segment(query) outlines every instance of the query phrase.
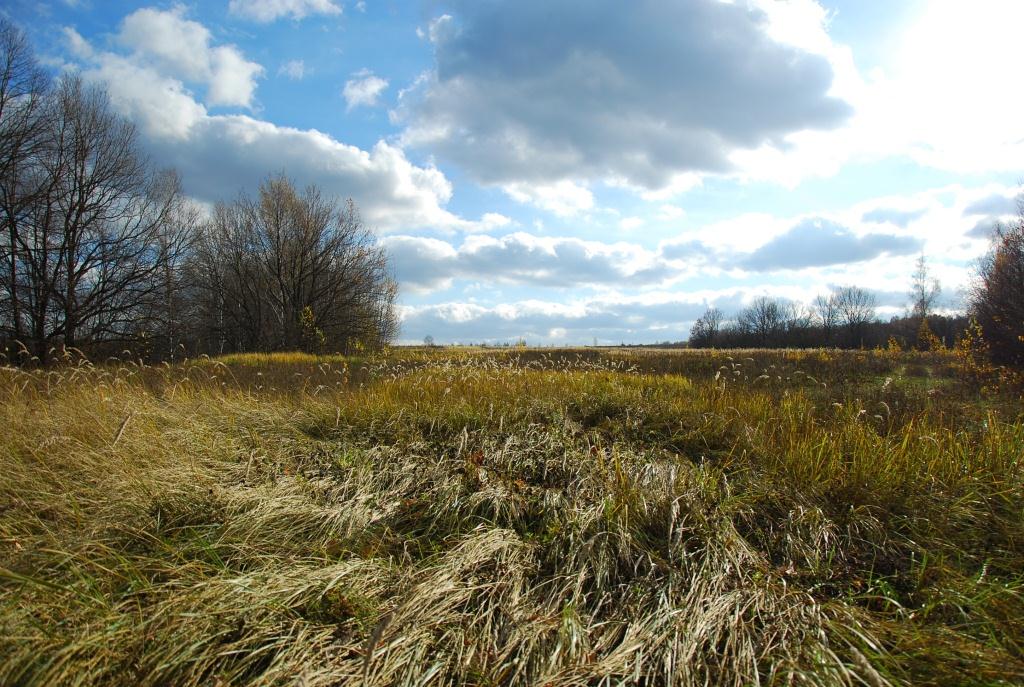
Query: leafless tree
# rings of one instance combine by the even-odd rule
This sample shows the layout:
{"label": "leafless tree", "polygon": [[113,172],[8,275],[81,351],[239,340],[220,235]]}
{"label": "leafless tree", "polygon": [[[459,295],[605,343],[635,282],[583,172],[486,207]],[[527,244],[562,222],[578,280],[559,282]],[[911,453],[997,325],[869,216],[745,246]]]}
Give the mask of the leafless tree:
{"label": "leafless tree", "polygon": [[194,290],[188,280],[187,269],[202,227],[202,218],[199,208],[183,195],[178,174],[172,170],[166,170],[157,177],[153,186],[153,195],[167,199],[169,207],[162,225],[155,234],[154,253],[158,270],[153,275],[153,292],[143,319],[139,321],[151,339],[150,356],[162,359],[173,359],[180,354],[187,354],[192,348],[189,338],[195,313],[193,300]]}
{"label": "leafless tree", "polygon": [[398,288],[388,272],[386,255],[363,224],[353,202],[340,206],[312,185],[299,193],[288,179],[280,175],[263,182],[256,199],[242,195],[234,203],[217,205],[210,226],[200,241],[193,269],[195,282],[202,291],[202,318],[216,342],[215,350],[280,350],[310,347],[310,334],[337,350],[382,346],[395,335],[397,326],[394,308]]}
{"label": "leafless tree", "polygon": [[34,58],[22,31],[0,18],[0,348],[19,341],[44,365],[55,346],[101,349],[121,345],[165,359],[179,351],[316,349],[328,344],[340,350],[382,346],[395,337],[397,285],[389,273],[386,254],[363,224],[353,202],[341,206],[312,186],[300,192],[283,176],[267,179],[255,199],[242,196],[233,203],[218,205],[207,222],[183,195],[181,182],[172,170],[157,171],[140,152],[133,124],[113,111],[107,92],[71,73],[51,86]]}
{"label": "leafless tree", "polygon": [[32,131],[25,144],[5,158],[2,178],[5,230],[4,262],[5,334],[26,344],[39,361],[46,364],[52,346],[75,347],[134,342],[157,287],[156,277],[169,250],[161,244],[169,213],[180,197],[180,187],[154,172],[138,150],[134,126],[113,111],[105,90],[85,84],[79,76],[67,75],[27,111],[31,96],[21,95],[21,110],[9,103],[4,106],[24,116],[24,127]]}
{"label": "leafless tree", "polygon": [[715,307],[709,307],[695,322],[691,329],[688,342],[689,346],[695,348],[705,348],[714,346],[721,326],[724,319],[724,315],[722,311]]}
{"label": "leafless tree", "polygon": [[23,272],[19,244],[28,211],[37,198],[45,181],[35,174],[28,163],[39,154],[45,131],[45,119],[40,114],[50,87],[49,80],[37,63],[24,33],[5,19],[0,18],[0,222],[2,229],[0,236],[0,338],[23,340],[25,336],[25,320],[22,306],[25,296],[26,276]]}
{"label": "leafless tree", "polygon": [[783,306],[776,300],[763,296],[758,298],[748,307],[741,311],[737,319],[737,323],[740,330],[752,334],[759,346],[778,345],[786,328],[786,320]]}
{"label": "leafless tree", "polygon": [[867,325],[875,319],[875,313],[877,302],[874,295],[856,286],[845,286],[836,290],[834,294],[836,309],[840,319],[846,330],[847,339],[846,343],[850,347],[862,347],[864,334]]}
{"label": "leafless tree", "polygon": [[837,301],[835,294],[831,293],[827,295],[818,295],[814,302],[814,308],[818,324],[821,328],[822,332],[823,343],[827,345],[831,344],[833,340],[835,331],[839,324],[840,318]]}
{"label": "leafless tree", "polygon": [[812,344],[814,338],[811,333],[815,316],[814,310],[804,304],[796,302],[791,302],[783,305],[786,334],[784,344],[788,346],[804,347]]}
{"label": "leafless tree", "polygon": [[941,286],[938,280],[931,277],[924,253],[916,261],[910,294],[911,306],[911,317],[915,320],[920,320],[928,317],[941,292]]}

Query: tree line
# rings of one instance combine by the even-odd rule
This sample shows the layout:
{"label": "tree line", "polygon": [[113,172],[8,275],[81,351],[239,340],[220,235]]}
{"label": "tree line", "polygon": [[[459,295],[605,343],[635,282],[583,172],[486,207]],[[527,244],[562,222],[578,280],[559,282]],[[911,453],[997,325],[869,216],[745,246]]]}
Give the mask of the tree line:
{"label": "tree line", "polygon": [[934,307],[941,291],[940,283],[930,276],[924,256],[917,261],[909,296],[910,306],[907,314],[882,321],[877,317],[877,301],[873,294],[857,286],[845,286],[818,297],[809,305],[761,296],[729,319],[719,308],[710,307],[693,323],[687,345],[692,348],[741,348],[758,347],[791,348],[823,347],[870,348],[896,346],[902,349],[932,349],[966,342],[997,366],[1024,370],[1024,202],[1020,203],[1017,219],[1009,223],[997,225],[990,239],[989,249],[976,264],[974,278],[968,292],[968,307],[965,313],[949,315],[935,314]]}
{"label": "tree line", "polygon": [[36,60],[22,30],[0,18],[0,345],[9,360],[45,363],[73,348],[92,356],[118,354],[125,350],[151,359],[245,351],[302,350],[347,350],[381,347],[397,334],[396,283],[389,273],[386,256],[360,218],[354,202],[340,203],[313,186],[298,190],[284,175],[267,178],[254,198],[243,194],[206,212],[186,197],[176,172],[158,168],[142,154],[134,125],[114,111],[106,91],[71,73],[52,81]]}
{"label": "tree line", "polygon": [[918,261],[913,280],[910,313],[882,322],[877,315],[877,299],[873,294],[857,286],[844,286],[817,297],[809,305],[761,296],[730,318],[718,308],[710,307],[696,321],[691,329],[688,344],[691,348],[801,348],[818,347],[873,348],[894,343],[905,349],[927,347],[939,344],[952,345],[969,324],[965,315],[940,315],[932,312],[940,290],[938,282],[930,278],[923,255]]}

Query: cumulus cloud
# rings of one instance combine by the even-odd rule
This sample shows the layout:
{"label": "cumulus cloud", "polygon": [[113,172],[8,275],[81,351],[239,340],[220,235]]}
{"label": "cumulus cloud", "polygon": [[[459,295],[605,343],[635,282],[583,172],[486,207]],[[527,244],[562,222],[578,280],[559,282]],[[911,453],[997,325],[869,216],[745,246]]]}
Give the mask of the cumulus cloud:
{"label": "cumulus cloud", "polygon": [[1007,215],[1015,213],[1024,201],[1024,195],[1008,196],[1000,193],[996,193],[970,203],[964,210],[964,215]]}
{"label": "cumulus cloud", "polygon": [[396,277],[403,286],[423,290],[449,286],[454,279],[486,279],[490,282],[562,288],[601,285],[647,285],[661,282],[681,274],[680,267],[671,265],[657,253],[629,243],[604,243],[567,237],[540,237],[522,232],[515,232],[499,238],[477,235],[468,237],[458,248],[437,239],[409,236],[391,236],[384,239]]}
{"label": "cumulus cloud", "polygon": [[865,212],[862,216],[862,221],[881,224],[888,223],[904,228],[910,223],[926,214],[927,210],[923,209],[904,210],[893,208],[878,208]]}
{"label": "cumulus cloud", "polygon": [[655,294],[640,298],[606,296],[570,303],[533,300],[490,306],[473,303],[457,302],[402,308],[402,340],[417,342],[427,335],[432,335],[440,342],[493,342],[513,341],[521,337],[533,344],[552,343],[559,344],[590,343],[594,337],[601,343],[675,341],[685,339],[693,322],[710,303],[731,312],[737,308],[743,298],[738,291],[720,293],[680,294]]}
{"label": "cumulus cloud", "polygon": [[[872,163],[903,157],[922,165],[961,174],[998,171],[1019,172],[1024,149],[1020,123],[1024,117],[1024,91],[1006,86],[1018,80],[1017,34],[1024,19],[1024,3],[1007,0],[978,0],[968,3],[951,0],[938,0],[910,5],[900,21],[889,24],[894,32],[879,67],[861,75],[850,47],[830,42],[827,18],[821,25],[822,31],[802,31],[815,40],[807,47],[828,56],[835,74],[833,92],[854,106],[855,112],[845,125],[833,130],[806,129],[786,137],[787,146],[764,145],[755,150],[737,149],[731,157],[741,178],[764,180],[792,187],[810,176],[832,176],[852,161]],[[783,14],[814,4],[814,0],[788,0],[764,11]],[[800,22],[789,22],[781,17],[771,25],[799,29]],[[992,93],[1000,94],[994,105]]]}
{"label": "cumulus cloud", "polygon": [[296,20],[300,20],[311,15],[338,15],[342,14],[342,8],[333,0],[229,0],[229,12],[257,22],[268,23],[283,17],[290,17]]}
{"label": "cumulus cloud", "polygon": [[993,235],[1000,224],[999,220],[995,218],[990,217],[979,220],[969,231],[966,232],[966,236],[973,238],[988,239]]}
{"label": "cumulus cloud", "polygon": [[843,270],[859,263],[886,258],[901,258],[922,250],[923,242],[916,237],[877,233],[857,233],[834,221],[809,217],[794,224],[754,250],[745,250],[725,244],[712,244],[699,237],[700,232],[664,241],[653,249],[629,242],[606,243],[571,237],[546,237],[518,231],[500,237],[471,235],[458,245],[434,238],[406,235],[387,236],[383,241],[400,284],[415,291],[430,291],[450,288],[456,280],[561,288],[646,288],[680,282],[700,274],[722,274],[730,270],[757,272],[831,267]]}
{"label": "cumulus cloud", "polygon": [[719,261],[719,255],[716,250],[703,241],[683,238],[664,242],[660,247],[659,253],[666,259],[699,262],[705,262],[713,264]]}
{"label": "cumulus cloud", "polygon": [[520,203],[530,204],[553,213],[560,217],[566,217],[573,216],[593,208],[594,204],[594,197],[592,192],[587,188],[569,180],[563,180],[550,184],[535,184],[517,183],[505,185],[503,189],[508,196]]}
{"label": "cumulus cloud", "polygon": [[921,250],[921,240],[887,233],[870,233],[858,235],[843,225],[823,219],[807,219],[753,252],[740,263],[743,268],[758,271],[767,271],[777,269],[800,269],[804,267],[818,267],[864,261],[884,255],[907,255]]}
{"label": "cumulus cloud", "polygon": [[[138,124],[141,141],[155,159],[181,171],[186,192],[203,202],[231,198],[243,189],[254,190],[267,174],[283,171],[301,185],[316,183],[329,195],[354,198],[369,226],[383,231],[429,229],[474,231],[489,230],[509,221],[494,213],[472,222],[444,209],[452,194],[451,184],[435,166],[418,166],[409,161],[401,149],[382,140],[368,151],[343,143],[322,132],[286,127],[241,114],[212,114],[196,100],[177,74],[201,68],[202,62],[189,63],[170,48],[155,45],[151,51],[133,50],[127,54],[95,50],[74,31],[67,31],[67,41],[81,61],[83,77],[106,85],[115,108]],[[182,21],[192,37],[205,35],[174,11],[156,21]]]}
{"label": "cumulus cloud", "polygon": [[549,185],[572,177],[578,181],[611,180],[648,189],[661,189],[688,172],[721,172],[731,169],[730,154],[737,149],[782,145],[788,134],[805,129],[835,128],[851,113],[847,103],[829,94],[834,74],[826,58],[773,36],[768,16],[754,1],[729,3],[707,0],[668,3],[652,0],[624,4],[612,0],[551,2],[530,0],[513,3],[486,3],[458,0],[448,5],[452,11],[431,24],[427,33],[435,49],[436,69],[420,87],[406,94],[398,113],[408,124],[403,140],[437,151],[486,183]]}
{"label": "cumulus cloud", "polygon": [[343,90],[343,96],[346,101],[346,110],[351,110],[359,106],[374,107],[378,105],[380,96],[388,86],[389,82],[364,69],[354,74],[352,78],[345,83]]}
{"label": "cumulus cloud", "polygon": [[859,262],[873,259],[883,255],[905,255],[920,251],[922,243],[917,238],[887,234],[873,234],[857,235],[844,226],[823,219],[808,219],[798,224],[784,234],[769,241],[740,261],[739,265],[745,269],[755,271],[770,271],[784,269],[797,269]]}
{"label": "cumulus cloud", "polygon": [[[211,32],[200,23],[187,19],[183,7],[177,6],[167,11],[148,8],[137,10],[125,18],[115,39],[117,43],[133,52],[132,61],[137,64],[151,66],[159,72],[183,81],[203,84],[207,88],[205,101],[209,105],[250,106],[256,89],[256,80],[264,71],[258,63],[248,61],[236,47],[229,45],[213,46]],[[75,52],[82,52],[79,45]]]}
{"label": "cumulus cloud", "polygon": [[984,196],[969,203],[965,206],[962,214],[964,218],[982,216],[965,234],[967,237],[979,239],[989,239],[993,234],[998,226],[1006,220],[1008,216],[1016,214],[1024,207],[1024,194],[1014,192],[1009,194],[997,191]]}

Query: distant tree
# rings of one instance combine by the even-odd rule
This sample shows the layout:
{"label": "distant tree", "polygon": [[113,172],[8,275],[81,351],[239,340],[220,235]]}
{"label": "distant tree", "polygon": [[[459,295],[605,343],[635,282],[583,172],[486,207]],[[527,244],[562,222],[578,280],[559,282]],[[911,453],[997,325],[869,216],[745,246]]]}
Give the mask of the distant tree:
{"label": "distant tree", "polygon": [[426,335],[423,340],[423,344],[428,347],[435,347],[435,338],[431,335]]}
{"label": "distant tree", "polygon": [[932,331],[929,325],[929,321],[927,317],[921,317],[919,327],[916,336],[916,349],[923,351],[934,351],[941,350],[945,347],[942,342]]}
{"label": "distant tree", "polygon": [[846,331],[846,345],[853,348],[864,346],[864,336],[868,324],[875,320],[876,300],[875,296],[857,286],[846,286],[838,289],[834,294],[836,307],[840,320]]}
{"label": "distant tree", "polygon": [[740,331],[749,334],[760,348],[772,345],[781,345],[782,336],[785,331],[786,321],[784,306],[774,299],[762,296],[758,298],[740,313],[737,318],[737,324]]}
{"label": "distant tree", "polygon": [[814,302],[814,309],[818,324],[821,328],[823,345],[830,345],[833,341],[836,330],[840,322],[840,315],[836,295],[832,293],[825,295],[818,295]]}
{"label": "distant tree", "polygon": [[970,307],[989,349],[992,360],[998,364],[1024,368],[1024,205],[1016,219],[1009,225],[997,227],[992,239],[989,251],[978,263],[976,278],[970,294]]}
{"label": "distant tree", "polygon": [[938,279],[931,277],[927,264],[925,255],[921,254],[915,264],[915,270],[912,277],[912,285],[910,293],[911,309],[911,316],[916,320],[927,318],[931,313],[934,305],[941,293],[941,286]]}
{"label": "distant tree", "polygon": [[715,307],[709,307],[695,322],[691,329],[689,337],[689,346],[695,348],[706,348],[714,346],[719,333],[724,316],[721,310]]}
{"label": "distant tree", "polygon": [[783,306],[786,333],[784,344],[788,346],[805,347],[813,344],[815,338],[813,331],[815,311],[810,307],[794,301]]}

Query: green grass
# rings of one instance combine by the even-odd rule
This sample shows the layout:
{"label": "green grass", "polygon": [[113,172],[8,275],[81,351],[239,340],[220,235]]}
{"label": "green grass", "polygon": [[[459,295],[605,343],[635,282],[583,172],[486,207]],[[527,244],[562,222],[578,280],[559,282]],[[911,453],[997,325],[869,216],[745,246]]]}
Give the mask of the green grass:
{"label": "green grass", "polygon": [[426,684],[521,685],[998,685],[1024,682],[1024,425],[1019,397],[976,392],[963,383],[947,354],[852,352],[410,349],[375,357],[241,356],[158,367],[111,363],[40,371],[0,371],[0,685]]}

